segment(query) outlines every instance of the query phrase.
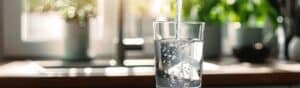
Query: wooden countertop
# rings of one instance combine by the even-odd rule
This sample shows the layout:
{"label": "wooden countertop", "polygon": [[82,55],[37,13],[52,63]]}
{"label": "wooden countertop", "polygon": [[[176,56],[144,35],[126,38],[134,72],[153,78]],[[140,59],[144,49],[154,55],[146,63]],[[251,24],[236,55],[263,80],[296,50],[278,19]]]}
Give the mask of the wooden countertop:
{"label": "wooden countertop", "polygon": [[[2,65],[0,68],[0,84],[1,88],[40,88],[123,88],[155,88],[154,72],[154,68],[150,66],[138,66],[116,67],[80,67],[72,68],[68,67],[62,68],[44,68],[39,64],[35,63],[31,61],[17,61]],[[203,86],[220,86],[243,85],[293,85],[300,84],[300,64],[296,63],[280,63],[269,65],[254,65],[246,63],[226,64],[217,63],[219,64],[204,63],[204,67],[203,82]]]}

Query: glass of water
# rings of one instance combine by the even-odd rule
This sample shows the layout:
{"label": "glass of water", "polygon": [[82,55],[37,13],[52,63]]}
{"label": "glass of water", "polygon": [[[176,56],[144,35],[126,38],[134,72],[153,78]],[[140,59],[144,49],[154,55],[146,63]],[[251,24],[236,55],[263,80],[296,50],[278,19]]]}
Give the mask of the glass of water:
{"label": "glass of water", "polygon": [[[178,24],[174,21],[155,21],[153,27],[154,25],[155,47],[155,55],[156,81],[156,88],[201,88],[202,76],[201,78],[202,70],[202,66],[203,42],[204,22],[182,22]],[[180,30],[177,31],[176,27],[180,27]]]}

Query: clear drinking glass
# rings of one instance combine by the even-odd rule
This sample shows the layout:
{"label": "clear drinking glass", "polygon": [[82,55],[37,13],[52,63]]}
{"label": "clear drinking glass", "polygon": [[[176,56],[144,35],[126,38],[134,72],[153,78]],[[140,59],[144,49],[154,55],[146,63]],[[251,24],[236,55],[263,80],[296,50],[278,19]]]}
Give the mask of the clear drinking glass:
{"label": "clear drinking glass", "polygon": [[201,78],[202,70],[203,39],[204,25],[206,25],[202,22],[181,22],[179,27],[181,28],[178,34],[178,38],[176,38],[176,22],[170,21],[155,21],[153,27],[154,25],[155,47],[155,55],[156,59],[155,63],[156,73],[156,88],[201,88],[202,76]]}

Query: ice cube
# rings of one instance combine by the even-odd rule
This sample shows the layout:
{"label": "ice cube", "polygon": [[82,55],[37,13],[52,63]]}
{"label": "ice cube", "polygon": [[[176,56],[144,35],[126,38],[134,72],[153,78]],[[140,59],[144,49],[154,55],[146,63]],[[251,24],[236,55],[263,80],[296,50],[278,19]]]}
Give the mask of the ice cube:
{"label": "ice cube", "polygon": [[199,75],[197,73],[198,69],[193,67],[191,64],[183,62],[181,62],[168,69],[168,71],[167,71],[169,75],[179,78],[194,80],[199,80]]}

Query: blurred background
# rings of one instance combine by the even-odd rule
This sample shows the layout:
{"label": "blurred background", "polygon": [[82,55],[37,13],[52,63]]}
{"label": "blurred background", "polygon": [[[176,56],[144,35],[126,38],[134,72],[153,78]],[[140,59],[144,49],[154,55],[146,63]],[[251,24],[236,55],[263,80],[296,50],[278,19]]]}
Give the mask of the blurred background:
{"label": "blurred background", "polygon": [[[56,68],[65,67],[69,68],[90,66],[91,67],[128,66],[153,66],[154,60],[153,21],[160,19],[174,20],[176,9],[176,0],[0,0],[0,54],[2,62],[19,61],[32,61],[43,67]],[[250,64],[260,65],[287,64],[292,64],[298,66],[298,61],[300,61],[300,32],[298,28],[300,13],[300,0],[183,0],[182,17],[184,21],[201,21],[206,23],[204,39],[204,61],[209,63],[204,66],[204,70],[214,71],[219,66],[237,64],[231,67],[236,68],[241,66],[252,67]],[[243,72],[247,68],[241,68]],[[281,70],[287,67],[281,68]]]}
{"label": "blurred background", "polygon": [[[3,25],[2,29],[3,39],[3,46],[2,50],[5,57],[53,57],[60,58],[64,57],[66,48],[65,44],[67,39],[65,38],[68,34],[68,26],[74,22],[83,22],[87,24],[85,26],[88,31],[87,39],[89,43],[84,45],[89,46],[87,50],[87,57],[96,58],[112,58],[121,53],[117,53],[119,40],[121,40],[122,47],[131,47],[121,50],[125,52],[125,57],[132,58],[154,58],[153,37],[153,33],[152,22],[157,18],[166,17],[170,20],[174,19],[175,13],[175,0],[129,0],[121,1],[115,0],[111,1],[97,0],[76,1],[68,0],[22,0],[20,1],[3,1]],[[201,21],[206,22],[205,45],[205,50],[204,54],[206,58],[219,58],[225,56],[232,56],[240,52],[239,48],[255,44],[258,46],[266,47],[266,54],[278,57],[278,40],[276,31],[282,30],[284,17],[280,14],[278,5],[276,1],[259,0],[185,0],[182,8],[184,21]],[[88,20],[86,21],[79,21],[81,20]],[[122,33],[120,34],[120,29]]]}
{"label": "blurred background", "polygon": [[[152,22],[157,18],[166,18],[173,21],[176,12],[175,7],[176,0],[138,0],[129,0],[121,1],[115,0],[111,1],[99,0],[73,1],[67,0],[23,0],[19,1],[3,1],[2,22],[3,40],[2,57],[20,58],[25,57],[63,58],[72,57],[71,51],[84,51],[82,52],[73,52],[86,56],[82,58],[123,58],[154,58],[153,33]],[[280,14],[278,1],[266,0],[184,0],[183,4],[182,13],[184,21],[201,21],[206,22],[205,41],[205,48],[204,55],[207,60],[215,59],[216,60],[225,57],[235,56],[244,60],[248,61],[248,58],[254,58],[260,61],[269,57],[276,58],[279,56],[279,38],[285,38],[283,28],[284,14]],[[75,23],[84,25],[76,28],[86,29],[86,33],[82,33],[81,37],[76,36],[76,30],[67,30],[75,27],[70,27]],[[261,49],[250,48],[254,46]],[[78,44],[79,40],[85,40]],[[77,49],[72,50],[72,48],[77,47]],[[283,35],[279,37],[278,33]]]}

